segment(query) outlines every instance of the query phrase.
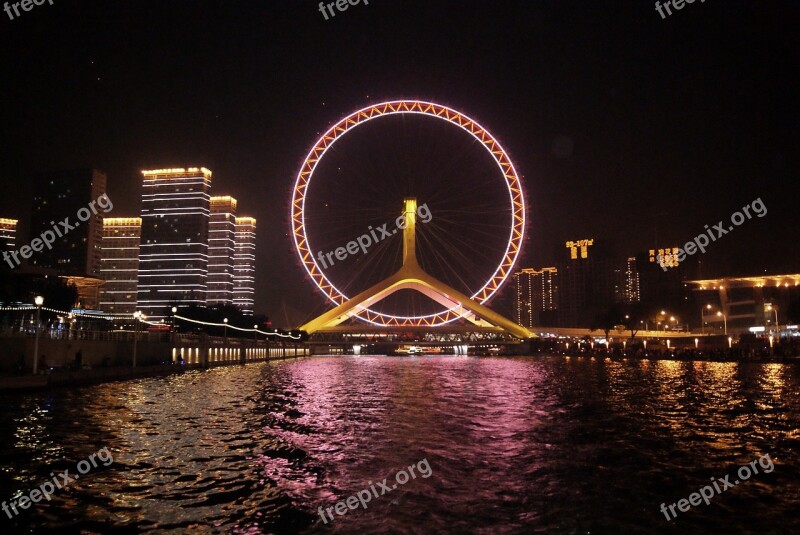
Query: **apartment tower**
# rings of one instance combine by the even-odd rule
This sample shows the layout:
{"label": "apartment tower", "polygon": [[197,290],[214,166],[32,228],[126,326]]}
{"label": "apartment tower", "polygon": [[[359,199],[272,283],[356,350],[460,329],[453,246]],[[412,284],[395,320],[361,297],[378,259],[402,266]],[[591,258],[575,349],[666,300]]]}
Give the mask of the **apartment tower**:
{"label": "apartment tower", "polygon": [[208,261],[207,306],[220,305],[232,305],[234,298],[234,267],[236,247],[236,214],[237,200],[229,196],[215,196],[210,199],[210,216],[208,246],[209,256]]}
{"label": "apartment tower", "polygon": [[171,306],[206,305],[209,246],[208,239],[212,172],[205,167],[142,170],[143,180],[141,239],[139,258],[138,285],[138,309],[152,319],[156,320],[168,317]]}
{"label": "apartment tower", "polygon": [[234,262],[234,279],[233,304],[238,307],[246,314],[250,315],[254,314],[255,250],[255,242],[256,220],[251,217],[237,217],[236,222],[236,236]]}
{"label": "apartment tower", "polygon": [[137,305],[137,298],[139,255],[142,222],[142,218],[104,218],[102,230],[100,276],[106,282],[100,289],[99,306],[100,310],[112,314],[132,315]]}

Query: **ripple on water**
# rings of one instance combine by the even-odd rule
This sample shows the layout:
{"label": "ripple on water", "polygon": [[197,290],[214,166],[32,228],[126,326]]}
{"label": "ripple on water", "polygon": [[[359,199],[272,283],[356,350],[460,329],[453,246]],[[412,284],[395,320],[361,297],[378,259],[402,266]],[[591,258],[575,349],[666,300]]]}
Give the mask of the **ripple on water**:
{"label": "ripple on water", "polygon": [[[74,469],[76,462],[106,446],[114,453],[114,464],[93,471],[12,521],[17,529],[105,532],[113,530],[175,532],[289,533],[323,531],[346,533],[516,533],[539,531],[566,533],[607,532],[798,532],[800,436],[800,372],[792,365],[654,361],[607,361],[579,358],[427,358],[339,357],[231,367],[44,393],[4,395],[6,410],[0,420],[0,487],[4,499],[43,482],[50,471]],[[776,464],[773,473],[759,475],[667,524],[658,506],[686,497],[714,477],[721,477],[768,452]],[[418,478],[323,526],[316,507],[329,507],[375,482],[386,479],[426,458],[433,475]]]}

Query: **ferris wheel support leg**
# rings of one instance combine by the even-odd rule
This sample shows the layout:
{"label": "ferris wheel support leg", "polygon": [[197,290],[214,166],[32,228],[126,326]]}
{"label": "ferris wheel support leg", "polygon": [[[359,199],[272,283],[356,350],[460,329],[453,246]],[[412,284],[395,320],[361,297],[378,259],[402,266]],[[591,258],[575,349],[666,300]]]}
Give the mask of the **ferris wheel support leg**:
{"label": "ferris wheel support leg", "polygon": [[338,325],[373,304],[394,293],[393,287],[401,282],[399,277],[399,273],[390,277],[365,290],[357,295],[298,328],[311,334],[321,329]]}
{"label": "ferris wheel support leg", "polygon": [[482,320],[502,329],[521,340],[536,337],[530,331],[427,274],[417,264],[406,264],[400,271],[302,326],[299,328],[310,334],[322,329],[336,326],[375,303],[402,289],[413,289],[449,308],[457,308],[456,313],[467,311],[482,319],[466,318],[473,323],[480,324]]}
{"label": "ferris wheel support leg", "polygon": [[299,329],[311,334],[319,330],[336,326],[366,309],[373,304],[402,289],[414,289],[446,307],[459,316],[476,325],[482,326],[487,323],[499,328],[520,339],[532,339],[536,335],[525,328],[497,313],[425,272],[419,264],[416,257],[416,218],[417,202],[415,197],[405,198],[403,215],[405,222],[403,237],[403,264],[399,271],[302,326]]}

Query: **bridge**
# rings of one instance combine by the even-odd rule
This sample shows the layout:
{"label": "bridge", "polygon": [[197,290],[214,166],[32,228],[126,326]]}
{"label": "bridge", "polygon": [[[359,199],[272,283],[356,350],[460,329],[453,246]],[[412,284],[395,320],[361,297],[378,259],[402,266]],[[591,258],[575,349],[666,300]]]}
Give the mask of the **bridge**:
{"label": "bridge", "polygon": [[[346,347],[363,344],[384,345],[413,344],[426,347],[491,344],[507,348],[538,337],[558,337],[574,339],[605,337],[604,331],[579,328],[523,327],[426,273],[419,264],[416,255],[416,218],[417,202],[415,198],[406,198],[403,214],[408,222],[403,232],[403,264],[397,272],[298,328],[310,334],[309,344],[313,346],[326,346],[346,351]],[[414,289],[445,307],[461,318],[461,322],[435,326],[415,325],[387,326],[355,322],[355,317],[369,307],[401,289]],[[635,339],[673,340],[698,337],[693,333],[673,331],[636,331]],[[633,332],[613,330],[609,332],[609,337],[616,340],[629,340]]]}

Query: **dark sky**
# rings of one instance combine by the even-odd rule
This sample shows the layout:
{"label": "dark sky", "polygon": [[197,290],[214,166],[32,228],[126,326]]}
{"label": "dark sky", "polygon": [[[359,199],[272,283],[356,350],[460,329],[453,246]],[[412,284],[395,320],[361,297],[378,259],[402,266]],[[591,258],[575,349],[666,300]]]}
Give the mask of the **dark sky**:
{"label": "dark sky", "polygon": [[769,211],[766,217],[749,221],[716,243],[704,258],[709,275],[799,271],[798,233],[797,96],[798,6],[796,2],[710,0],[689,4],[663,21],[649,1],[507,1],[371,0],[326,21],[313,1],[54,0],[11,20],[0,12],[0,113],[2,128],[0,216],[28,219],[31,174],[52,169],[92,166],[107,171],[116,216],[139,214],[140,169],[202,165],[214,170],[213,193],[237,196],[240,214],[258,218],[257,308],[280,318],[282,303],[301,312],[320,310],[321,302],[301,271],[288,236],[289,197],[299,165],[318,135],[333,122],[367,103],[396,98],[421,98],[449,105],[477,119],[502,142],[523,176],[531,212],[522,266],[551,265],[566,240],[591,237],[613,241],[621,254],[629,255],[656,245],[679,245],[760,196]]}

